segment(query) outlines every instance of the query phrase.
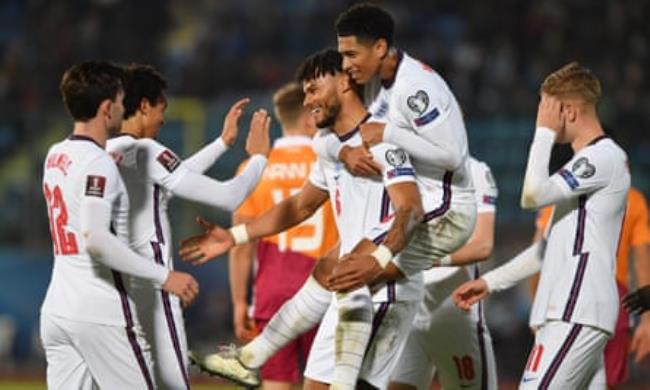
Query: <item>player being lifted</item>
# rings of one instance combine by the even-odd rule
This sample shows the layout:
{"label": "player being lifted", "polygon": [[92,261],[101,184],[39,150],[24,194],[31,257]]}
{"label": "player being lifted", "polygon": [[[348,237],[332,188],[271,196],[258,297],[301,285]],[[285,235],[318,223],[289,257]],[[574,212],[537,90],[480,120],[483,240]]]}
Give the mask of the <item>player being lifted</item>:
{"label": "player being lifted", "polygon": [[153,262],[129,249],[129,201],[125,186],[114,162],[104,149],[108,136],[120,130],[124,110],[123,69],[106,62],[86,62],[69,68],[63,76],[60,88],[66,108],[75,121],[72,136],[50,147],[44,165],[43,188],[48,208],[55,260],[50,283],[41,310],[41,336],[47,359],[47,382],[50,389],[153,389],[157,386],[151,372],[152,364],[149,345],[143,337],[130,293],[128,275],[146,280],[156,288],[177,295],[185,305],[191,303],[198,293],[198,284],[190,275],[174,271]]}
{"label": "player being lifted", "polygon": [[[411,156],[419,180],[425,186],[442,194],[448,192],[453,210],[439,210],[438,218],[450,214],[466,217],[458,226],[458,230],[445,235],[433,224],[424,225],[430,227],[421,242],[434,242],[439,248],[455,246],[459,242],[464,243],[473,229],[476,216],[474,194],[469,165],[467,140],[464,122],[460,108],[453,94],[443,79],[429,67],[394,47],[394,22],[390,14],[378,6],[370,4],[357,4],[340,14],[336,22],[336,31],[339,51],[343,57],[343,69],[359,84],[366,86],[366,92],[370,99],[369,110],[375,118],[359,128],[365,145],[354,148],[343,145],[332,135],[314,146],[318,150],[326,150],[325,154],[339,157],[353,173],[369,174],[373,172],[371,159],[366,148],[382,141],[397,145]],[[374,258],[366,255],[361,258],[352,256],[353,262],[341,264],[337,273],[340,280],[356,274],[367,274],[374,265]],[[380,91],[376,97],[369,93],[376,82],[380,82]],[[350,373],[355,371],[349,364],[336,366]],[[443,257],[450,254],[438,252],[437,255]]]}
{"label": "player being lifted", "polygon": [[[119,136],[108,140],[106,148],[117,163],[130,197],[130,246],[138,253],[153,262],[173,271],[172,239],[167,207],[170,198],[174,196],[230,211],[234,210],[255,187],[263,172],[270,144],[268,132],[270,119],[262,110],[253,115],[247,141],[247,150],[252,156],[247,168],[238,176],[227,182],[220,182],[202,175],[235,140],[238,132],[237,123],[249,99],[243,99],[234,104],[225,118],[222,136],[207,145],[189,158],[182,161],[170,150],[155,140],[164,122],[167,101],[164,92],[167,84],[162,75],[149,65],[134,64],[126,67],[125,100],[125,118]],[[138,315],[148,341],[152,347],[156,380],[159,386],[169,389],[190,389],[187,371],[187,343],[181,305],[178,299],[158,289],[148,281],[136,280],[132,286],[132,293],[138,309]]]}
{"label": "player being lifted", "polygon": [[[536,331],[535,342],[520,384],[523,389],[572,388],[606,388],[602,350],[614,331],[617,319],[618,299],[615,277],[616,254],[630,181],[626,154],[616,143],[605,135],[597,114],[597,104],[601,95],[600,81],[586,68],[574,61],[549,75],[542,84],[534,138],[530,148],[521,201],[523,208],[539,208],[554,203],[555,211],[545,239],[531,247],[506,264],[486,274],[480,279],[466,283],[454,292],[454,299],[461,308],[467,308],[491,292],[507,288],[541,269],[541,276],[531,314],[530,324]],[[554,142],[571,144],[575,154],[565,166],[549,177],[548,169],[551,150]],[[539,261],[540,245],[545,245],[543,263]]]}
{"label": "player being lifted", "polygon": [[[378,184],[376,179],[355,178],[336,161],[320,156],[319,164],[332,176],[328,181],[333,206],[337,214],[337,223],[342,241],[341,253],[348,253],[361,237],[371,237],[378,244],[386,236],[384,243],[377,249],[371,240],[363,240],[354,252],[374,253],[371,257],[372,268],[360,274],[364,279],[347,285],[349,289],[358,288],[366,281],[379,284],[388,277],[393,280],[403,275],[410,279],[420,278],[420,270],[431,267],[434,258],[441,258],[459,248],[469,238],[463,227],[474,214],[447,213],[456,206],[449,187],[442,192],[432,191],[418,183],[423,197],[413,191],[413,170],[405,153],[393,147],[383,153],[376,153],[388,144],[379,144],[373,153],[392,181],[401,177],[407,182],[394,184],[389,188],[390,198],[386,197],[380,185],[378,193],[368,192]],[[367,113],[360,99],[349,85],[348,76],[341,72],[341,56],[333,51],[324,51],[307,60],[301,73],[306,94],[305,104],[312,112],[320,126],[329,126],[341,136],[342,142],[353,146],[362,144],[359,135],[355,130],[346,137],[343,133],[362,120]],[[325,288],[332,264],[331,258],[318,263],[314,273],[317,283],[308,281],[300,292],[283,307],[267,328],[277,327],[276,333],[265,332],[242,349],[241,358],[246,367],[258,367],[280,346],[304,331],[297,327],[318,322],[329,306],[329,291]],[[336,310],[330,310],[320,330],[310,356],[306,376],[322,383],[332,383],[337,387],[354,386],[366,347],[360,343],[337,343],[353,375],[342,380],[334,372],[335,327],[328,325],[336,321]],[[385,341],[394,338],[396,346],[400,346],[404,322],[410,325],[411,311],[406,311],[393,326],[382,326],[374,335],[364,362],[361,378],[373,386],[384,387],[395,360],[396,347],[386,348]],[[184,258],[205,261],[236,242],[232,238],[261,235],[256,224],[233,227],[231,233],[215,228],[204,236],[190,240],[184,248]],[[419,286],[415,291],[403,281],[397,281],[398,305],[393,305],[396,295],[391,283],[373,296],[375,303],[383,302],[374,321],[380,323],[384,315],[408,306],[410,301],[420,299],[422,293]],[[392,261],[389,252],[396,253],[408,243],[409,209],[421,201],[426,207],[424,222],[414,226],[414,238],[404,252]],[[347,310],[338,309],[342,321],[370,321],[366,314],[367,302],[361,297],[352,302],[357,306]],[[457,239],[433,243],[429,230],[443,222],[451,227],[449,233]],[[389,214],[391,201],[396,210],[394,219],[383,217]],[[307,211],[296,208],[287,213],[296,215]],[[302,191],[315,186],[318,181],[311,181]],[[306,301],[309,309],[295,310]],[[218,354],[215,360],[213,367],[221,365]],[[359,119],[351,114],[360,111],[362,115]],[[315,298],[317,290],[322,293],[320,300]],[[241,365],[234,359],[229,359],[240,369]],[[326,342],[317,342],[320,336]],[[324,359],[318,358],[319,350]],[[400,298],[400,289],[405,298]],[[341,90],[340,85],[349,86]],[[270,225],[258,223],[266,228]]]}

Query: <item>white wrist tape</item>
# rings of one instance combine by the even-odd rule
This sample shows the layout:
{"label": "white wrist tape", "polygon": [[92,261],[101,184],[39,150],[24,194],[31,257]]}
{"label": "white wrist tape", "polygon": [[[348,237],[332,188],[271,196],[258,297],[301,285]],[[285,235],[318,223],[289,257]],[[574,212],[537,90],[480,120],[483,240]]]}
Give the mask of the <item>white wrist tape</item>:
{"label": "white wrist tape", "polygon": [[382,268],[385,268],[392,259],[393,255],[389,248],[382,244],[381,243],[371,254],[378,262]]}
{"label": "white wrist tape", "polygon": [[452,264],[452,259],[451,255],[448,254],[438,260],[438,264],[441,266],[451,266]]}
{"label": "white wrist tape", "polygon": [[229,230],[233,237],[236,245],[244,244],[249,242],[249,237],[245,224],[240,224],[233,227]]}

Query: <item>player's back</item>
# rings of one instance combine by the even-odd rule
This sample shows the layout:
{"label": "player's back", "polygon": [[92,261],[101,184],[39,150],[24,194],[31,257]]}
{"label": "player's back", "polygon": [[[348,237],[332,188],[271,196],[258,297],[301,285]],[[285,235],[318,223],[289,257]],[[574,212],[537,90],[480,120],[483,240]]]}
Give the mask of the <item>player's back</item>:
{"label": "player's back", "polygon": [[128,198],[122,181],[113,161],[103,148],[90,138],[74,135],[52,146],[47,155],[44,166],[43,189],[47,203],[53,244],[54,262],[52,277],[41,311],[75,320],[122,326],[125,322],[121,304],[129,298],[122,294],[124,286],[120,274],[113,271],[92,257],[86,250],[85,238],[82,234],[81,207],[83,197],[95,197],[102,198],[111,204],[112,214],[111,230],[122,240],[126,242],[128,233]]}
{"label": "player's back", "polygon": [[[316,155],[311,146],[311,138],[304,136],[289,136],[280,138],[275,141],[268,157],[268,161],[262,177],[255,190],[237,211],[238,214],[252,217],[257,216],[298,192],[308,178],[312,168],[316,161]],[[334,225],[333,214],[328,202],[306,221],[280,234],[265,238],[261,240],[276,246],[279,252],[293,251],[317,260],[331,249],[338,239]],[[243,170],[243,163],[239,170]]]}
{"label": "player's back", "polygon": [[567,182],[570,191],[582,191],[569,199],[556,204],[548,236],[541,277],[531,317],[531,325],[541,325],[547,318],[593,326],[613,333],[618,308],[618,297],[615,282],[616,255],[630,181],[626,154],[613,140],[604,138],[581,149],[568,165],[572,170],[562,169],[556,177]]}
{"label": "player's back", "polygon": [[[467,136],[462,112],[456,98],[443,78],[428,66],[404,53],[400,53],[400,59],[394,80],[388,83],[384,82],[377,96],[370,106],[369,111],[378,118],[384,118],[393,125],[409,132],[415,133],[434,144],[442,141],[459,156],[460,162],[458,166],[448,169],[423,162],[412,156],[413,162],[419,177],[432,185],[442,187],[445,181],[449,179],[454,193],[453,202],[473,203],[473,188],[470,169]],[[387,141],[391,142],[390,134]],[[447,172],[452,172],[451,177]]]}

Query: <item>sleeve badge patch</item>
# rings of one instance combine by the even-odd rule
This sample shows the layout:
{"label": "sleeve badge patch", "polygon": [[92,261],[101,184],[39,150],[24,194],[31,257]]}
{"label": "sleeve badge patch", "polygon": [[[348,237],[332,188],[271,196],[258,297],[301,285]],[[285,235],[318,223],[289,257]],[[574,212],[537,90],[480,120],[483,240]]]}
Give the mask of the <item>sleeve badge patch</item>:
{"label": "sleeve badge patch", "polygon": [[93,196],[101,198],[105,197],[104,196],[105,189],[106,183],[106,179],[104,176],[92,175],[88,175],[87,178],[85,190],[85,196]]}
{"label": "sleeve badge patch", "polygon": [[562,177],[572,190],[575,190],[579,185],[579,183],[575,176],[571,172],[566,169],[562,169],[558,172],[561,177]]}
{"label": "sleeve badge patch", "polygon": [[571,169],[574,174],[578,177],[585,179],[592,177],[596,173],[596,169],[594,165],[590,163],[587,157],[582,157],[576,160]]}
{"label": "sleeve badge patch", "polygon": [[177,169],[180,164],[180,160],[174,153],[167,149],[162,152],[158,155],[156,159],[168,172],[172,173]]}
{"label": "sleeve badge patch", "polygon": [[394,149],[386,151],[385,156],[386,160],[391,166],[396,167],[400,167],[406,162],[407,158],[406,153],[401,149]]}
{"label": "sleeve badge patch", "polygon": [[407,102],[408,107],[414,112],[418,114],[418,115],[422,115],[427,109],[429,105],[429,98],[426,92],[422,90],[418,90],[415,94],[408,97]]}

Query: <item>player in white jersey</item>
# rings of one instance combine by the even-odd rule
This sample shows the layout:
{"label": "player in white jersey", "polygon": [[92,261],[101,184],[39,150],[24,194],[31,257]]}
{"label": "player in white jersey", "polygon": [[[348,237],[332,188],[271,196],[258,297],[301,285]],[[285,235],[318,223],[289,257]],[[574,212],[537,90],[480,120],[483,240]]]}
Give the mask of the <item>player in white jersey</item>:
{"label": "player in white jersey", "polygon": [[438,261],[439,266],[424,271],[425,291],[424,300],[420,305],[398,364],[392,374],[389,389],[393,390],[428,389],[436,372],[443,389],[497,389],[496,364],[490,334],[486,325],[482,305],[475,305],[470,312],[460,311],[454,304],[451,295],[454,289],[465,282],[479,276],[478,265],[470,265],[485,260],[491,255],[494,241],[494,227],[496,207],[497,189],[489,167],[484,163],[470,157],[470,166],[474,185],[477,208],[477,223],[471,238],[460,250]]}
{"label": "player in white jersey", "polygon": [[[450,182],[456,202],[473,203],[473,191],[468,162],[468,147],[464,121],[458,102],[442,77],[426,65],[393,47],[394,21],[386,11],[376,5],[364,3],[355,5],[339,15],[336,24],[338,48],[343,57],[343,69],[359,84],[365,86],[367,91],[374,88],[378,81],[381,86],[377,95],[368,93],[369,112],[382,121],[369,122],[361,126],[361,134],[366,147],[382,141],[394,144],[405,150],[411,156],[419,178],[434,188],[441,189],[446,181]],[[358,156],[368,152],[361,148],[353,149],[344,147],[331,136],[323,147],[328,155],[339,157],[353,173],[358,173],[355,169]],[[360,164],[361,173],[373,171],[367,165]]]}
{"label": "player in white jersey", "polygon": [[[600,81],[588,70],[574,61],[549,75],[542,85],[536,131],[530,150],[522,194],[522,208],[537,208],[555,203],[555,212],[546,234],[546,246],[541,265],[539,259],[539,244],[535,244],[512,261],[486,274],[480,279],[465,284],[454,292],[454,299],[460,307],[466,308],[492,291],[504,289],[541,269],[541,276],[531,313],[530,324],[536,331],[535,342],[519,388],[553,389],[606,388],[603,364],[603,351],[608,338],[614,333],[619,304],[615,278],[616,254],[630,181],[626,154],[614,141],[606,137],[597,115],[596,106],[601,95]],[[576,155],[562,168],[549,178],[548,165],[553,142],[570,143]]]}
{"label": "player in white jersey", "polygon": [[[385,180],[391,183],[398,179],[407,181],[388,186],[389,199],[377,179],[356,178],[342,168],[342,163],[319,156],[319,168],[302,192],[253,223],[232,228],[230,233],[215,227],[205,235],[193,239],[184,246],[183,253],[185,258],[202,262],[226,250],[236,243],[270,233],[269,229],[278,229],[276,220],[281,216],[283,223],[288,224],[288,217],[297,218],[311,212],[309,198],[326,198],[325,185],[330,194],[342,240],[340,253],[347,253],[365,236],[380,242],[385,235],[385,251],[397,253],[406,243],[408,220],[399,217],[408,206],[420,203],[420,197],[412,183],[414,172],[405,153],[393,147],[387,150],[384,143],[372,149],[376,159],[383,162]],[[340,135],[366,118],[367,113],[359,98],[350,86],[348,76],[341,72],[341,56],[333,50],[326,50],[307,59],[299,72],[306,93],[305,104],[311,111],[320,126],[329,126]],[[271,321],[260,337],[244,347],[238,357],[245,366],[255,368],[286,342],[319,321],[330,303],[330,294],[326,288],[326,279],[337,257],[337,253],[317,264],[313,276]],[[382,302],[375,318],[376,323],[384,316],[390,317],[393,326],[379,328],[373,339],[360,376],[368,385],[382,387],[386,385],[395,356],[406,333],[402,325],[410,325],[408,312],[394,319],[390,312],[401,305],[390,305],[396,298],[395,291],[390,285],[373,296]],[[337,317],[336,310],[330,310],[323,322],[310,356],[306,375],[309,379],[307,387],[321,387],[334,382],[334,328]],[[390,254],[386,257],[378,253],[372,241],[364,240],[354,251],[376,252],[372,257],[375,267],[371,280],[380,274],[393,272],[391,280],[406,274],[407,279],[420,278],[419,271],[431,266],[433,256],[422,256],[423,248],[430,249],[427,242],[408,248],[383,269],[380,261],[390,262]],[[448,187],[444,196],[434,191],[422,194],[422,202],[426,208],[425,219],[432,218],[449,205],[451,194]],[[341,137],[345,144],[359,145],[362,141],[355,131]],[[395,207],[397,216],[386,235],[386,228],[391,218],[379,218],[389,214],[391,201]],[[422,291],[406,287],[402,290],[414,299],[420,299]],[[338,313],[344,319],[360,308],[356,307],[348,312]],[[355,364],[360,365],[365,348],[362,348]],[[400,285],[404,282],[397,281],[397,297],[401,293]],[[383,154],[377,152],[379,147],[384,148]],[[358,306],[366,306],[361,298]],[[214,366],[209,359],[205,362],[210,366]],[[464,244],[463,240],[452,251]],[[320,354],[327,359],[315,358]],[[380,340],[390,340],[389,345]]]}
{"label": "player in white jersey", "polygon": [[[269,118],[264,112],[254,113],[247,143],[248,150],[253,156],[250,163],[241,175],[227,182],[220,182],[202,175],[230,145],[234,143],[238,132],[237,121],[249,99],[242,99],[233,106],[225,119],[223,136],[209,144],[183,162],[170,150],[155,140],[164,122],[164,115],[167,104],[164,92],[167,84],[163,77],[153,67],[134,63],[126,68],[125,103],[125,116],[120,135],[107,141],[107,150],[115,160],[126,185],[131,204],[130,227],[130,245],[136,252],[154,262],[173,270],[172,239],[167,207],[170,198],[174,196],[206,204],[232,212],[255,187],[263,172],[270,143],[268,134]],[[152,348],[155,378],[160,387],[170,389],[190,389],[187,371],[187,343],[182,310],[179,300],[164,291],[160,291],[148,281],[136,281],[133,285],[133,296],[138,309],[138,315],[147,339]]]}
{"label": "player in white jersey", "polygon": [[151,373],[152,365],[149,345],[143,337],[130,294],[130,276],[147,280],[159,289],[178,295],[185,304],[191,303],[198,292],[198,284],[190,275],[169,270],[131,251],[128,246],[129,199],[115,163],[104,149],[107,137],[118,130],[124,113],[122,80],[123,72],[121,68],[105,62],[87,62],[71,67],[64,75],[60,87],[66,107],[75,121],[73,135],[50,148],[44,164],[43,189],[47,203],[55,258],[52,276],[41,310],[41,336],[47,359],[47,388],[60,389],[152,389],[157,386]]}

